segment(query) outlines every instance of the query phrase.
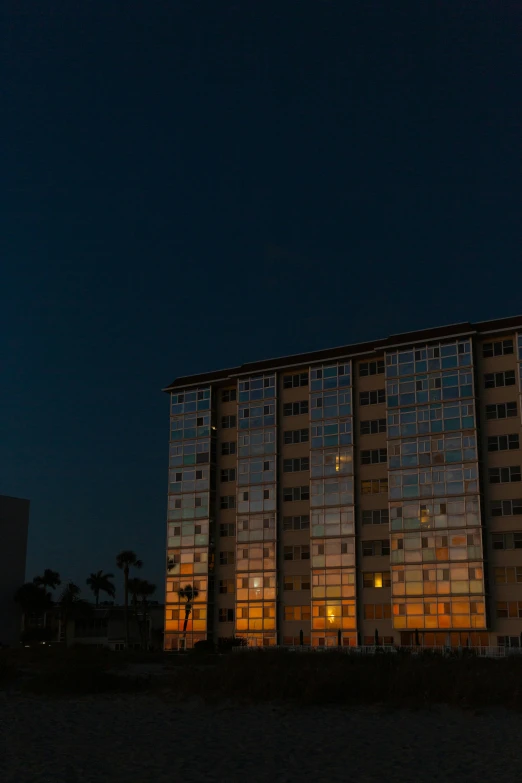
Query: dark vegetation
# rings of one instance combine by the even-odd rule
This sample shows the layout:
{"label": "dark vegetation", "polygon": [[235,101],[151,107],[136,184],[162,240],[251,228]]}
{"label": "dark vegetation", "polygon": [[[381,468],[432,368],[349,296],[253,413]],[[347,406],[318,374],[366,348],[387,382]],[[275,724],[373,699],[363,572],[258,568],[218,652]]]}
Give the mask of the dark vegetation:
{"label": "dark vegetation", "polygon": [[[307,706],[332,704],[340,706],[363,706],[378,705],[414,708],[440,704],[471,708],[505,707],[519,710],[522,706],[522,658],[514,657],[499,660],[476,657],[469,653],[445,657],[435,653],[362,655],[333,652],[323,653],[293,653],[281,651],[255,651],[220,654],[209,652],[208,645],[185,654],[116,652],[83,648],[48,647],[0,651],[0,688],[51,696],[78,696],[106,693],[153,692],[173,700],[200,698],[208,702],[225,701],[252,703],[283,702]],[[148,664],[140,674],[138,664]]]}

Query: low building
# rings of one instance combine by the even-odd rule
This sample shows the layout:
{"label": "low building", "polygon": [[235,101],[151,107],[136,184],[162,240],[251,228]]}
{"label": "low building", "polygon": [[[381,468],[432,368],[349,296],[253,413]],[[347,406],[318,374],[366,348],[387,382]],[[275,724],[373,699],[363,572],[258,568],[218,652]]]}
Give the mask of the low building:
{"label": "low building", "polygon": [[[107,603],[92,608],[92,614],[72,619],[67,624],[66,642],[68,646],[79,645],[86,645],[117,650],[125,650],[125,629],[124,606]],[[164,605],[157,603],[153,603],[148,606],[145,626],[141,626],[143,616],[141,610],[135,615],[134,610],[129,607],[129,649],[141,649],[144,640],[147,650],[162,650],[163,643]]]}

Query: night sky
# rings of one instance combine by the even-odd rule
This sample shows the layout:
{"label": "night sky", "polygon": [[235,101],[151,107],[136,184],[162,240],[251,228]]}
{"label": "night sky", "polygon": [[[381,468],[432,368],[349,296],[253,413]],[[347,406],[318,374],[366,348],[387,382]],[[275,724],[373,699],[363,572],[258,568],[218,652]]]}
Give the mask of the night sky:
{"label": "night sky", "polygon": [[168,398],[160,390],[177,376],[463,320],[485,320],[521,313],[522,4],[508,1],[277,0],[152,1],[8,0],[2,23],[0,271],[0,493],[31,499],[27,578],[48,566],[83,586],[91,570],[113,570],[117,551],[133,547],[146,563],[141,575],[163,586],[168,444]]}

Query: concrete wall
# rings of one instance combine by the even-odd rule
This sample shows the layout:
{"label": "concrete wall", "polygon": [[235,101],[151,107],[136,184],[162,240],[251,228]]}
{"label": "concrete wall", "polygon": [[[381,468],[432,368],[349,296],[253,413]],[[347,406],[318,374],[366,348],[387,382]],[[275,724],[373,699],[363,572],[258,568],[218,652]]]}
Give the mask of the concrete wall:
{"label": "concrete wall", "polygon": [[25,582],[26,557],[30,501],[27,500],[0,495],[0,643],[7,644],[11,646],[17,644],[19,640],[21,623],[21,612],[13,600],[14,592]]}

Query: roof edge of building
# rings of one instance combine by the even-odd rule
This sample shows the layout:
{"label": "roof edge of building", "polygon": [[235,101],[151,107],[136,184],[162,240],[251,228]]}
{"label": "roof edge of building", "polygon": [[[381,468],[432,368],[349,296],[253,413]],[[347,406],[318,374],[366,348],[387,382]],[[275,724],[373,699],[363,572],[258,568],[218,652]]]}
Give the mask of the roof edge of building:
{"label": "roof edge of building", "polygon": [[394,334],[384,338],[314,351],[249,362],[236,367],[179,377],[161,391],[168,393],[176,389],[198,385],[202,383],[223,382],[234,379],[242,375],[280,369],[281,367],[300,366],[325,360],[348,358],[373,354],[386,348],[413,344],[423,340],[429,341],[453,335],[457,337],[476,332],[498,332],[522,326],[522,314],[503,318],[477,322],[463,322]]}

